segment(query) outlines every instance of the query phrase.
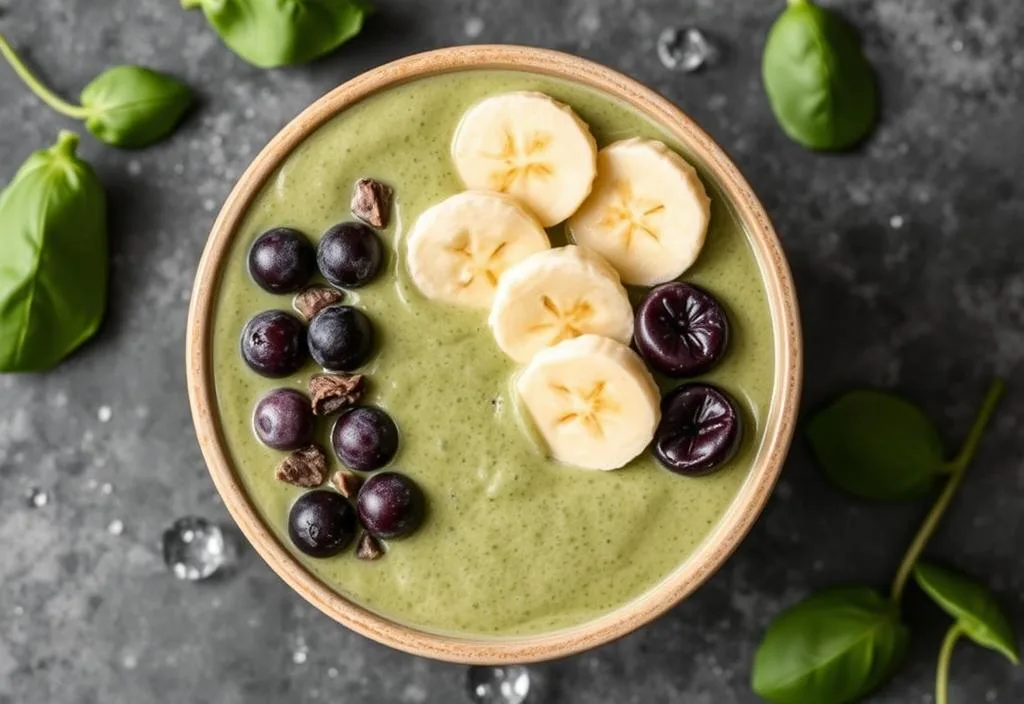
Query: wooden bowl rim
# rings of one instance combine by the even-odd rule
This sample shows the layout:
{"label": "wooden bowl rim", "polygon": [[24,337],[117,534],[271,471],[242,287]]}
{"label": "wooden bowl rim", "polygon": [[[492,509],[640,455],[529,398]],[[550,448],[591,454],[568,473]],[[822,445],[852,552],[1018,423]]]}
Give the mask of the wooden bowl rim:
{"label": "wooden bowl rim", "polygon": [[[414,655],[467,664],[524,663],[558,658],[599,646],[629,633],[656,618],[690,594],[718,570],[748,532],[767,501],[783,465],[795,425],[802,377],[802,348],[798,309],[789,267],[767,214],[751,189],[724,151],[680,109],[642,84],[600,64],[553,50],[507,45],[482,45],[447,48],[409,56],[363,73],[320,98],[293,120],[268,143],[240,178],[215,221],[197,270],[187,324],[186,357],[190,404],[198,440],[212,478],[229,512],[254,548],[278,575],[303,597],[334,620],[371,639]],[[351,602],[315,577],[283,547],[259,517],[234,471],[220,428],[211,363],[212,323],[221,266],[250,203],[284,158],[308,136],[344,109],[370,95],[400,83],[437,74],[472,69],[500,69],[530,72],[570,80],[619,98],[672,133],[708,168],[749,233],[765,283],[773,330],[775,363],[772,399],[765,423],[765,434],[748,477],[726,515],[690,559],[646,593],[614,611],[582,625],[541,635],[494,638],[439,634],[402,625]]]}

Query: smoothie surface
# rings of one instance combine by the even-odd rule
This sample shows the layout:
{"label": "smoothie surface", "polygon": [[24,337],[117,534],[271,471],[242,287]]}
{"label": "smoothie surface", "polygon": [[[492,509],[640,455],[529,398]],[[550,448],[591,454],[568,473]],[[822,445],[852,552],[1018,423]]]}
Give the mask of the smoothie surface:
{"label": "smoothie surface", "polygon": [[[214,318],[213,366],[218,408],[227,447],[240,478],[266,524],[295,557],[340,594],[401,623],[436,632],[481,635],[533,634],[581,624],[626,604],[663,580],[692,554],[730,507],[761,443],[773,375],[772,330],[760,273],[744,229],[706,171],[668,134],[615,99],[562,80],[522,73],[479,69],[412,81],[368,98],[329,121],[287,157],[253,203],[235,239],[223,273]],[[421,211],[462,189],[449,156],[452,135],[463,112],[482,97],[514,90],[537,90],[570,104],[589,126],[600,146],[635,135],[662,140],[697,166],[713,205],[706,248],[683,279],[709,289],[728,310],[732,337],[722,362],[702,379],[728,390],[739,403],[745,423],[743,443],[733,462],[712,476],[688,479],[668,472],[646,451],[623,470],[604,472],[573,469],[546,459],[516,412],[511,382],[516,366],[500,352],[486,324],[486,311],[454,309],[425,300],[410,281],[402,260],[404,235]],[[389,228],[380,234],[389,252],[384,272],[368,286],[348,293],[344,302],[362,308],[376,324],[377,354],[368,366],[370,390],[364,402],[379,405],[394,417],[402,437],[394,467],[410,475],[426,492],[429,513],[422,529],[407,539],[389,542],[387,556],[371,563],[356,559],[354,547],[331,559],[313,560],[294,550],[287,537],[287,510],[302,490],[274,479],[274,468],[283,455],[260,444],[250,428],[253,406],[265,392],[284,385],[305,391],[313,362],[293,377],[276,380],[259,377],[240,359],[239,336],[248,318],[265,309],[291,310],[291,297],[262,292],[249,278],[244,259],[254,237],[278,225],[298,228],[315,242],[328,227],[351,218],[348,206],[354,182],[370,176],[394,187],[395,205]],[[318,440],[337,469],[328,438],[334,418],[318,419]],[[561,224],[549,231],[554,245],[566,242]],[[659,379],[664,389],[680,383]]]}

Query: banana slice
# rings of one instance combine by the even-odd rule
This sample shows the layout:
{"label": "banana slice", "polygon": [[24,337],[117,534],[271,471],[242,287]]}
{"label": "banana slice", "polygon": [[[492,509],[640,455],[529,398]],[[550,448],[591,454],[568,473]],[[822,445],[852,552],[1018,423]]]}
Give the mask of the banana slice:
{"label": "banana slice", "polygon": [[693,264],[704,244],[710,215],[710,200],[694,168],[664,144],[657,141],[634,138],[611,144],[600,151],[598,158],[598,174],[592,193],[569,221],[568,226],[573,240],[602,254],[618,271],[625,284],[649,286],[675,279]]}
{"label": "banana slice", "polygon": [[587,126],[569,107],[543,94],[534,92],[514,92],[485,99],[469,109],[463,117],[454,136],[452,152],[456,168],[467,188],[507,193],[532,211],[546,228],[567,219],[579,206],[590,192],[596,172],[596,143]]}
{"label": "banana slice", "polygon": [[592,333],[628,343],[633,331],[633,311],[626,291],[620,282],[617,272],[599,256],[585,249],[571,245],[531,255],[506,271],[500,279],[489,318],[489,323],[499,347],[515,361],[521,363],[529,361],[538,351],[583,334]]}
{"label": "banana slice", "polygon": [[595,335],[582,335],[538,352],[515,382],[522,406],[545,443],[551,456],[558,461],[586,469],[607,470],[620,468],[644,451],[653,438],[660,416],[658,387],[638,355],[618,341]]}
{"label": "banana slice", "polygon": [[418,217],[409,234],[407,245],[407,266],[414,283],[427,298],[464,307],[486,308],[491,305],[498,282],[505,270],[530,255],[550,248],[550,243],[544,230],[533,217],[510,198],[499,194],[468,191],[457,194],[429,208]]}

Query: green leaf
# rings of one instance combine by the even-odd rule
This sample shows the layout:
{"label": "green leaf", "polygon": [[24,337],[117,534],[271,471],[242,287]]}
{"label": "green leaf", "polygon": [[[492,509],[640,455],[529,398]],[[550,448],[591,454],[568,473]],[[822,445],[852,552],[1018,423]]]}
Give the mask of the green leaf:
{"label": "green leaf", "polygon": [[192,94],[188,87],[171,77],[149,69],[135,66],[121,66],[108,69],[87,85],[81,93],[82,106],[71,104],[53,92],[32,73],[4,37],[0,33],[0,53],[29,89],[45,103],[59,113],[71,118],[85,121],[87,129],[100,140],[112,146],[129,148],[146,146],[169,134],[192,104]]}
{"label": "green leaf", "polygon": [[966,577],[933,565],[922,563],[915,568],[914,575],[918,584],[936,603],[959,623],[964,633],[977,644],[1001,653],[1015,664],[1019,663],[1019,652],[1016,637],[1006,616],[990,591],[982,585]]}
{"label": "green leaf", "polygon": [[360,32],[365,18],[370,11],[370,5],[362,0],[181,0],[184,8],[201,7],[208,21],[231,50],[251,64],[266,68],[305,63],[330,52]]}
{"label": "green leaf", "polygon": [[170,76],[145,68],[134,66],[118,66],[105,71],[88,84],[81,93],[81,100],[87,115],[85,124],[88,130],[101,141],[114,146],[129,148],[143,147],[158,141],[170,133],[192,105],[193,95],[188,87]]}
{"label": "green leaf", "polygon": [[909,640],[909,632],[901,622],[895,606],[876,591],[864,586],[824,591],[782,613],[769,627],[755,656],[752,687],[758,695],[775,704],[845,704],[856,701],[886,681],[904,656]]}
{"label": "green leaf", "polygon": [[804,0],[792,1],[770,30],[763,54],[762,71],[766,92],[777,120],[791,139],[808,148],[822,150],[839,150],[853,146],[870,132],[877,120],[878,102],[875,75],[861,49],[854,31],[836,14]]}
{"label": "green leaf", "polygon": [[95,333],[102,320],[106,304],[107,263],[106,199],[102,186],[91,167],[75,155],[79,137],[71,132],[62,132],[53,147],[33,153],[21,167],[10,184],[0,194],[0,372],[35,371],[52,367]]}
{"label": "green leaf", "polygon": [[900,499],[922,493],[932,487],[935,479],[946,471],[942,441],[936,428],[919,408],[895,395],[871,390],[858,390],[846,394],[813,416],[807,424],[806,433],[814,454],[828,477],[846,491],[863,498],[878,500]]}

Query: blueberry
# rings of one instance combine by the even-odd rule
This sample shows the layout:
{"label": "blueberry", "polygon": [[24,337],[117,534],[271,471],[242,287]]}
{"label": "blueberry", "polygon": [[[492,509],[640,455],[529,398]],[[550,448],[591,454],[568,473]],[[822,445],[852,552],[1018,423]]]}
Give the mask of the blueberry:
{"label": "blueberry", "polygon": [[279,450],[295,450],[312,442],[314,429],[314,420],[310,400],[300,392],[290,388],[279,388],[268,393],[256,405],[253,418],[253,428],[259,440],[269,447]]}
{"label": "blueberry", "polygon": [[728,343],[729,327],[725,313],[718,301],[706,291],[693,285],[680,282],[671,282],[653,288],[640,303],[636,313],[634,336],[637,349],[653,370],[675,378],[697,375],[706,371],[720,359]]}
{"label": "blueberry", "polygon": [[317,251],[317,262],[321,272],[326,279],[335,286],[353,288],[363,286],[373,279],[379,271],[383,260],[383,246],[379,238],[371,228],[364,224],[356,222],[345,222],[333,227],[326,232],[319,243]]}
{"label": "blueberry", "polygon": [[323,368],[333,371],[354,371],[365,363],[372,353],[374,341],[374,330],[369,318],[362,312],[350,306],[339,305],[325,308],[318,312],[310,322],[308,337],[309,350],[314,360]]}
{"label": "blueberry", "polygon": [[728,462],[736,454],[741,436],[741,421],[736,405],[725,392],[707,384],[694,383],[682,385],[663,396],[661,407],[662,417],[655,434],[653,451],[657,460],[668,469],[679,474],[693,476],[708,474]]}
{"label": "blueberry", "polygon": [[333,447],[337,456],[350,470],[369,471],[381,468],[392,460],[398,448],[398,431],[396,425],[387,413],[377,407],[368,406],[353,408],[342,414],[335,423],[331,437]]}
{"label": "blueberry", "polygon": [[288,228],[276,228],[263,233],[253,243],[248,254],[248,266],[250,274],[256,283],[265,290],[272,293],[290,293],[300,290],[309,280],[315,271],[316,265],[316,257],[312,245],[304,235],[296,230]]}
{"label": "blueberry", "polygon": [[336,555],[352,542],[356,534],[358,522],[356,512],[348,501],[337,492],[326,490],[314,490],[301,495],[293,505],[289,514],[288,527],[289,536],[295,547],[309,556],[321,558]]}
{"label": "blueberry", "polygon": [[244,327],[241,338],[241,349],[244,360],[256,372],[267,377],[278,378],[287,376],[297,371],[304,363],[307,356],[306,333],[304,325],[294,316],[283,311],[272,310],[262,312],[253,317]]}
{"label": "blueberry", "polygon": [[394,472],[384,472],[373,475],[365,482],[358,493],[357,506],[359,518],[366,530],[377,538],[390,539],[404,537],[415,531],[422,522],[425,510],[425,500],[419,487],[407,476]]}

